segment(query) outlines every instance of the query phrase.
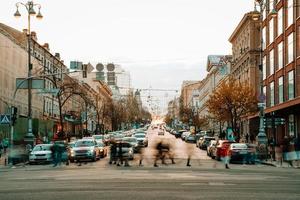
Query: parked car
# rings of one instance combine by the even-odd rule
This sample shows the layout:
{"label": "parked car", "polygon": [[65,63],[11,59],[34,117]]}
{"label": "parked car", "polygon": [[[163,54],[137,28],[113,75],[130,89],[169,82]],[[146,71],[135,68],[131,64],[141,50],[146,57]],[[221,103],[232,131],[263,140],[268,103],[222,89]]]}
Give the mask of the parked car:
{"label": "parked car", "polygon": [[248,158],[249,153],[247,144],[243,143],[231,143],[229,147],[229,153],[231,157],[230,160],[230,162],[239,161],[243,161],[243,163],[246,163]]}
{"label": "parked car", "polygon": [[213,151],[216,147],[216,140],[210,140],[209,144],[207,146],[207,155],[211,157],[212,157],[212,153]]}
{"label": "parked car", "polygon": [[141,133],[136,133],[138,134],[134,134],[134,136],[137,140],[138,141],[138,145],[141,147],[147,147],[148,145],[148,139],[145,134]]}
{"label": "parked car", "polygon": [[255,144],[247,144],[249,143],[246,144],[248,148],[248,155],[247,162],[250,164],[255,164],[257,157],[257,145]]}
{"label": "parked car", "polygon": [[103,142],[104,136],[105,135],[93,135],[93,137],[92,135],[93,139],[97,140],[95,141],[98,142]]}
{"label": "parked car", "polygon": [[139,152],[140,148],[139,143],[138,145],[138,141],[136,137],[124,137],[122,140],[126,142],[130,143],[130,144],[132,147],[134,151],[135,152]]}
{"label": "parked car", "polygon": [[180,130],[176,131],[177,132],[173,135],[177,138],[180,138],[183,132],[186,132],[188,130]]}
{"label": "parked car", "polygon": [[186,137],[186,136],[191,133],[187,131],[185,133],[184,131],[181,135],[181,138],[184,142]]}
{"label": "parked car", "polygon": [[196,143],[196,138],[195,134],[189,133],[185,138],[185,142],[192,143]]}
{"label": "parked car", "polygon": [[126,158],[132,160],[134,159],[134,150],[132,146],[129,142],[122,140],[123,141],[119,141],[117,145],[117,152],[121,151],[120,150],[119,147],[120,149],[120,145],[122,145],[122,156],[125,160]]}
{"label": "parked car", "polygon": [[54,144],[38,144],[40,145],[36,145],[32,150],[29,155],[29,164],[45,163],[49,163],[53,161],[53,158],[51,149],[53,145]]}
{"label": "parked car", "polygon": [[94,139],[79,139],[81,140],[77,140],[74,147],[72,148],[71,153],[71,158],[72,158],[71,162],[75,160],[88,160],[95,161],[99,159],[100,159],[100,152],[97,143]]}
{"label": "parked car", "polygon": [[199,137],[201,138],[197,141],[196,146],[200,147],[199,148],[204,150],[208,148],[207,147],[209,143],[211,140],[215,140],[215,139],[214,137],[206,136],[202,136],[204,137]]}
{"label": "parked car", "polygon": [[227,155],[228,147],[229,149],[230,144],[235,143],[235,141],[229,140],[218,140],[216,144],[216,148],[214,149],[213,150],[212,158],[216,158],[214,159],[219,160],[226,155]]}

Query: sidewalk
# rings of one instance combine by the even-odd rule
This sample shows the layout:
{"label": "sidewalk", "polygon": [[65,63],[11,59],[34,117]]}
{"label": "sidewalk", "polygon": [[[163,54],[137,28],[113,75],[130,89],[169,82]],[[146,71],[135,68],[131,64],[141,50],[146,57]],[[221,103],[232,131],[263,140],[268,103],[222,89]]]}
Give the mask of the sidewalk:
{"label": "sidewalk", "polygon": [[283,161],[282,162],[281,164],[279,161],[274,161],[270,159],[266,160],[261,161],[261,164],[267,165],[275,167],[290,168],[299,168],[300,170],[300,162],[299,160],[297,164],[297,161],[295,161],[293,162],[293,166],[289,166],[291,165],[287,162]]}

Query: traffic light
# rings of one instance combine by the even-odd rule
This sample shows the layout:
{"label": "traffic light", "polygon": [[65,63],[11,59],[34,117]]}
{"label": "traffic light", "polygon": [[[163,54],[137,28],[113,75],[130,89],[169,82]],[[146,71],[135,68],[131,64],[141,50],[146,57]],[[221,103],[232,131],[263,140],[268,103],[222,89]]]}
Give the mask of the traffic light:
{"label": "traffic light", "polygon": [[11,109],[11,124],[14,125],[15,125],[17,118],[17,111],[18,111],[17,107],[12,106]]}

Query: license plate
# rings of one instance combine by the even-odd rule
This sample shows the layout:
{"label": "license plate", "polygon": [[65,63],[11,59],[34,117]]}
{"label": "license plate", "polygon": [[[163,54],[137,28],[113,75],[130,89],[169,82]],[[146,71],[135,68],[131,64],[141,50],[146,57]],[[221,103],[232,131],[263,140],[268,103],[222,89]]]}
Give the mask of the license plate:
{"label": "license plate", "polygon": [[241,151],[240,154],[247,154],[247,151]]}

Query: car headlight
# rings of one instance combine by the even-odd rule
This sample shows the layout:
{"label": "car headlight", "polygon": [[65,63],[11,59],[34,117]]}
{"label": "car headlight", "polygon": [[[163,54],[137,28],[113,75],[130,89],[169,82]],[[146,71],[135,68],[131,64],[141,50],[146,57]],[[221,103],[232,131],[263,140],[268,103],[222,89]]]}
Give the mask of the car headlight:
{"label": "car headlight", "polygon": [[134,152],[131,150],[129,150],[129,154],[132,154]]}

